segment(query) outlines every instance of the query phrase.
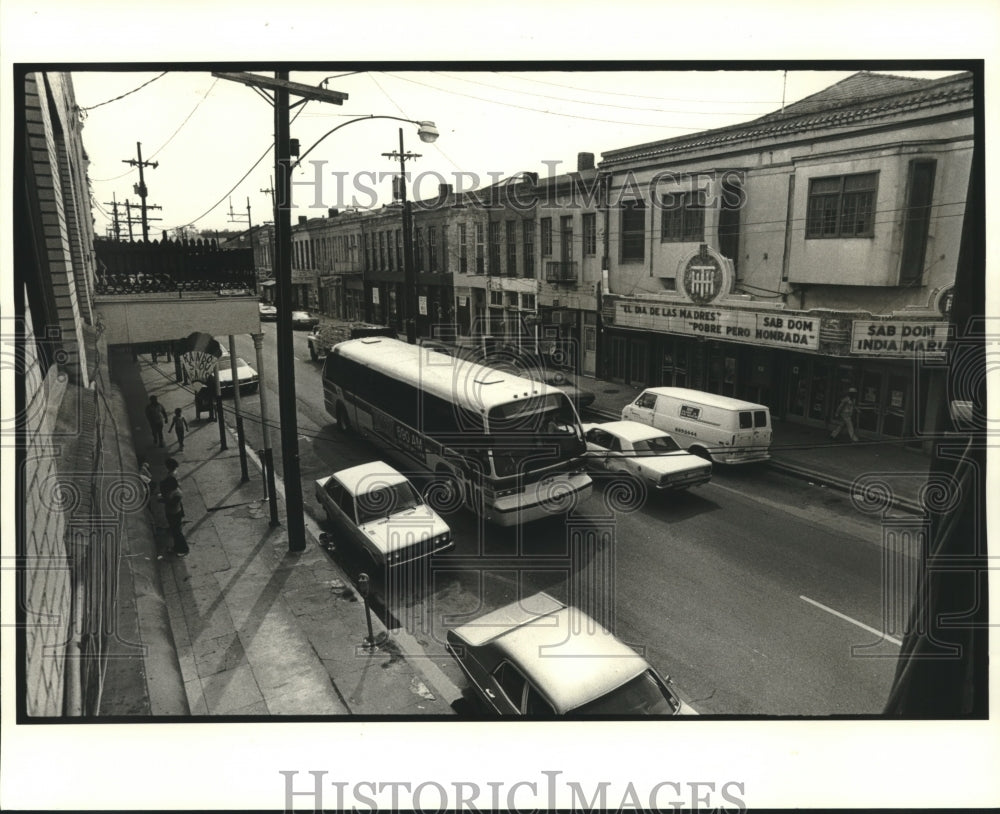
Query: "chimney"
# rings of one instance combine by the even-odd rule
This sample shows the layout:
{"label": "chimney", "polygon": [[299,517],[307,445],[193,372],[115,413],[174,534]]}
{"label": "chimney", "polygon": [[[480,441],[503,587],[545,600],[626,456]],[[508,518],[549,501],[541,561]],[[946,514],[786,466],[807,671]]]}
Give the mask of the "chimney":
{"label": "chimney", "polygon": [[588,170],[593,170],[595,166],[595,158],[594,153],[586,152],[580,152],[577,156],[577,170],[581,172]]}
{"label": "chimney", "polygon": [[339,212],[338,208],[329,208],[328,211],[328,217],[331,218],[338,216]]}
{"label": "chimney", "polygon": [[298,216],[298,225],[303,225],[307,223],[308,217],[303,215],[299,215],[301,216]]}
{"label": "chimney", "polygon": [[438,197],[443,199],[449,197],[452,193],[452,185],[448,184],[440,183],[439,188]]}

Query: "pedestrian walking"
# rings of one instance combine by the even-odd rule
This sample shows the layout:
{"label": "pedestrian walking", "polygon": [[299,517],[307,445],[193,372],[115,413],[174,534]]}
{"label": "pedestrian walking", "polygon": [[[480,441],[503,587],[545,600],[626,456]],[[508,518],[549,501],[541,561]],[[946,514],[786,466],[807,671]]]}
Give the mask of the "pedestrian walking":
{"label": "pedestrian walking", "polygon": [[163,503],[167,524],[173,540],[173,553],[180,558],[186,557],[189,552],[189,547],[183,532],[182,525],[184,521],[183,495],[175,477],[169,476],[160,483],[160,499]]}
{"label": "pedestrian walking", "polygon": [[852,387],[848,389],[847,393],[838,404],[835,411],[835,419],[830,437],[835,440],[846,426],[851,441],[855,442],[859,440],[856,433],[854,424],[857,408],[856,401],[857,389]]}
{"label": "pedestrian walking", "polygon": [[145,408],[145,415],[152,431],[153,441],[156,446],[164,447],[163,429],[168,417],[165,409],[158,401],[156,396],[150,396],[149,401]]}
{"label": "pedestrian walking", "polygon": [[177,437],[180,451],[184,451],[184,438],[189,425],[183,416],[181,408],[176,408],[167,431],[175,433]]}

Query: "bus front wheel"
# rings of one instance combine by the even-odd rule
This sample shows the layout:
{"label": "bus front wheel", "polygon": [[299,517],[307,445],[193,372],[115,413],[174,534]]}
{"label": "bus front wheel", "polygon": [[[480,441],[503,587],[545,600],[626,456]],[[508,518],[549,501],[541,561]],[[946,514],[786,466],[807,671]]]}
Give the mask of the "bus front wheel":
{"label": "bus front wheel", "polygon": [[350,431],[350,425],[345,408],[342,404],[338,404],[336,411],[336,419],[338,427],[341,433],[346,433]]}

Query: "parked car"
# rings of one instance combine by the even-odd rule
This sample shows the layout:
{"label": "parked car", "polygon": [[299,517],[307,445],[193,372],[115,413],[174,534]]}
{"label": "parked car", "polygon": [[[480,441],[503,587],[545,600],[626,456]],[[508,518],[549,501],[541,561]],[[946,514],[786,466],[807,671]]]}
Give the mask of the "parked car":
{"label": "parked car", "polygon": [[310,314],[308,311],[297,310],[291,312],[291,320],[293,329],[314,330],[319,323],[319,318]]}
{"label": "parked car", "polygon": [[447,632],[447,646],[467,676],[478,699],[490,711],[505,716],[625,716],[697,714],[644,659],[580,609],[558,601],[546,593],[540,593],[491,612]]}
{"label": "parked car", "polygon": [[274,305],[263,303],[259,303],[259,316],[262,321],[276,321],[278,316],[277,309]]}
{"label": "parked car", "polygon": [[587,464],[593,468],[625,472],[646,481],[648,485],[657,490],[680,490],[709,482],[712,474],[712,462],[683,450],[669,434],[650,426],[632,421],[616,421],[598,424],[584,424],[583,428],[587,445]]}
{"label": "parked car", "polygon": [[454,543],[450,527],[424,500],[418,491],[407,478],[385,462],[374,461],[340,471],[316,481],[316,496],[330,524],[339,534],[339,539],[347,540],[367,553],[379,568],[396,567],[452,548]]}
{"label": "parked car", "polygon": [[[244,359],[237,357],[236,361],[238,382],[241,393],[245,391],[255,392],[259,385],[259,378],[257,372]],[[233,383],[232,372],[229,354],[225,353],[218,361],[218,370],[220,393],[224,395],[233,390]]]}

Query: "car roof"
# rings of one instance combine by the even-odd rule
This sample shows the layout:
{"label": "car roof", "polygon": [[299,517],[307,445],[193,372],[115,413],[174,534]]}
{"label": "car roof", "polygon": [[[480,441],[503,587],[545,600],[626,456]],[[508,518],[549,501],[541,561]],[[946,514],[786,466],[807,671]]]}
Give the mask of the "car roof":
{"label": "car roof", "polygon": [[656,437],[670,436],[669,434],[652,426],[629,420],[617,421],[588,425],[588,429],[596,428],[607,431],[625,440],[632,442],[645,440]]}
{"label": "car roof", "polygon": [[491,643],[502,657],[514,664],[549,701],[559,714],[570,711],[609,692],[649,669],[648,662],[580,609],[560,602],[547,594],[541,593],[490,613],[453,631],[472,647]]}
{"label": "car roof", "polygon": [[387,463],[380,461],[373,461],[336,472],[333,476],[353,495],[357,495],[362,486],[366,494],[374,485],[385,486],[392,485],[403,482],[407,482],[407,478]]}
{"label": "car roof", "polygon": [[726,409],[769,409],[764,405],[755,403],[716,394],[709,393],[688,388],[670,387],[647,388],[644,392],[672,397],[693,402],[698,404]]}

